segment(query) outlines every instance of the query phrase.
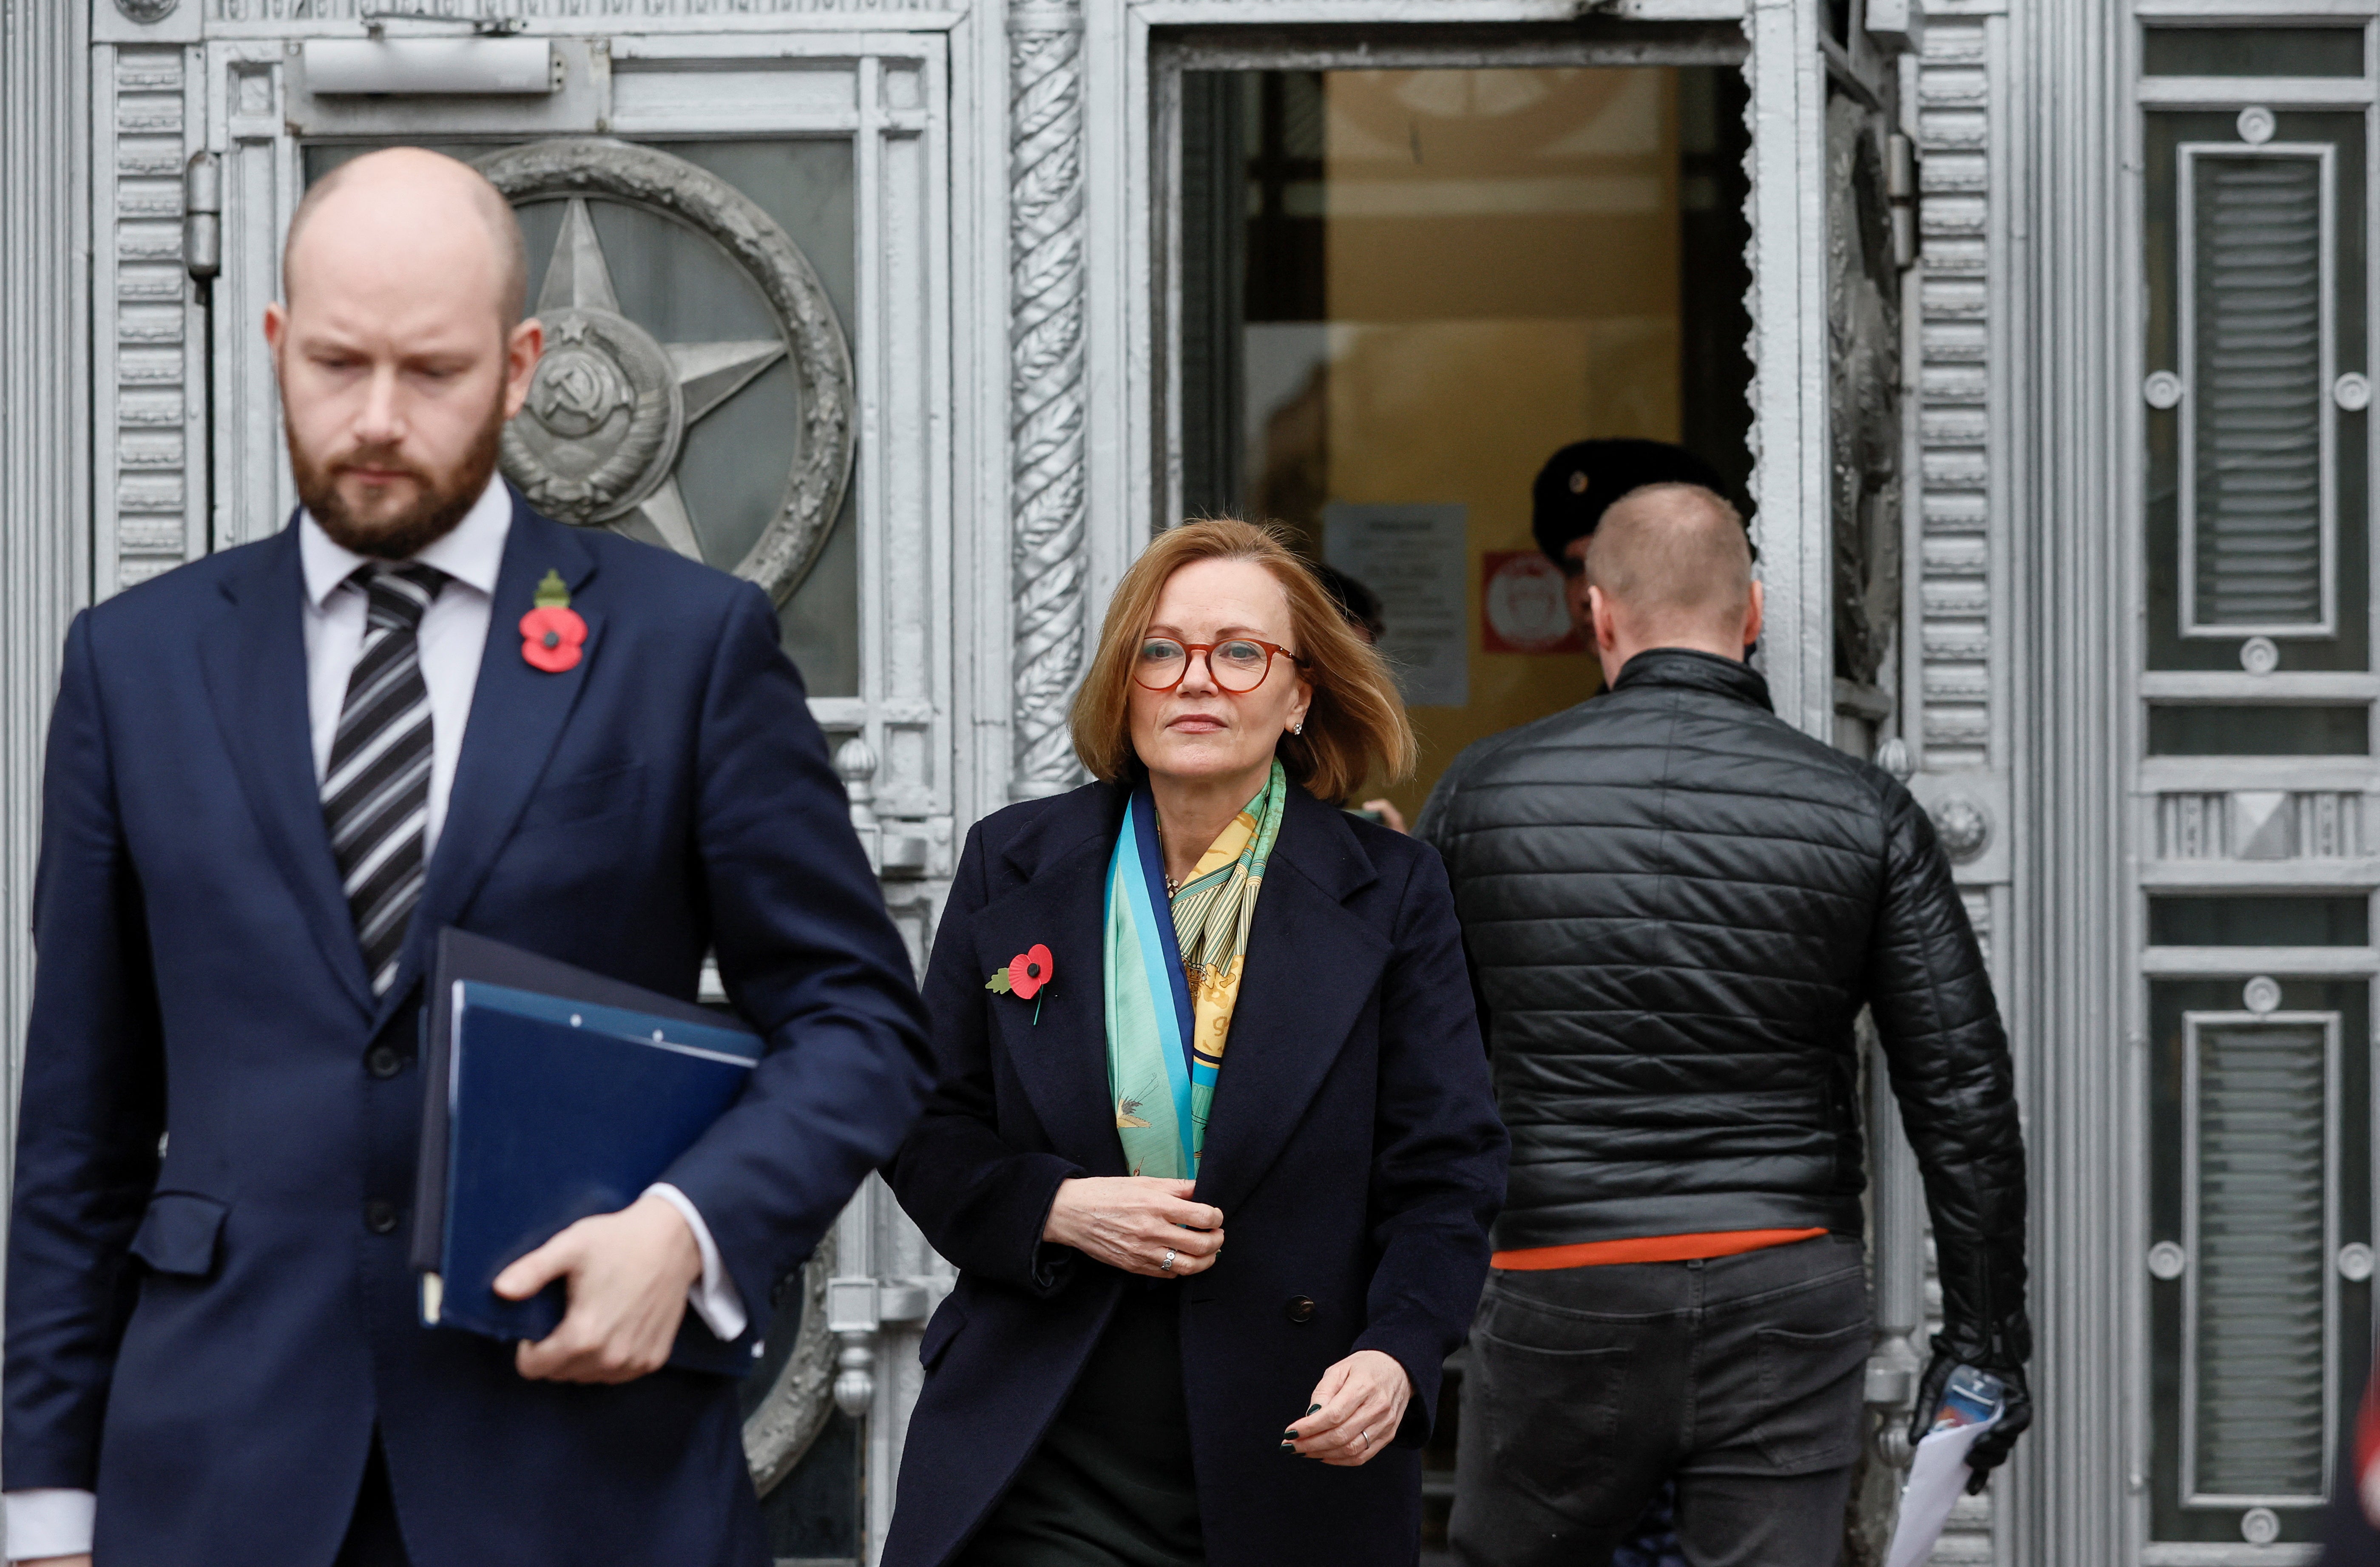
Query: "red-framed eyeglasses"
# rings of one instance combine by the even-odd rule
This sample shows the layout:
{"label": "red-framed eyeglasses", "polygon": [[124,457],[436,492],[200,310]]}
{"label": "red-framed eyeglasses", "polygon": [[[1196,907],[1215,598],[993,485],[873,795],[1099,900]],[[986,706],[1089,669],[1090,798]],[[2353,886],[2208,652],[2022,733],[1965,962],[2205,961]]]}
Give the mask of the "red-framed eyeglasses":
{"label": "red-framed eyeglasses", "polygon": [[1294,666],[1305,668],[1305,660],[1285,648],[1255,638],[1235,638],[1210,644],[1186,644],[1171,637],[1145,637],[1135,662],[1133,679],[1144,688],[1161,693],[1173,691],[1186,677],[1192,655],[1204,654],[1216,686],[1230,694],[1246,694],[1263,684],[1274,657],[1287,658]]}

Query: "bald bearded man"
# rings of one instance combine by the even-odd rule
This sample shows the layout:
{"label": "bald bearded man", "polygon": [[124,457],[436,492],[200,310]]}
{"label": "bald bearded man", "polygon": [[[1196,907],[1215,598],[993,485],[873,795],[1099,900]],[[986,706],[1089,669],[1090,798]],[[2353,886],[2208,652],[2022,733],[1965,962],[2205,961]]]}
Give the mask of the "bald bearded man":
{"label": "bald bearded man", "polygon": [[1943,1322],[1914,1422],[1923,1430],[1958,1364],[1997,1372],[2010,1390],[2007,1415],[1972,1452],[1976,1488],[2028,1422],[2024,1161],[2009,1051],[1975,940],[1926,816],[1899,782],[1780,722],[1742,651],[1758,641],[1764,603],[1741,518],[1701,485],[1656,482],[1617,499],[1585,541],[1584,610],[1608,693],[1466,749],[1435,789],[1417,832],[1441,850],[1453,885],[1514,1157],[1490,1277],[1472,1334],[1451,1544],[1463,1567],[1586,1567],[1609,1562],[1655,1490],[1674,1476],[1678,1545],[1694,1567],[1827,1567],[1838,1559],[1872,1337],[1865,1277],[1857,1014],[1870,1008],[1926,1190],[1940,1264]]}
{"label": "bald bearded man", "polygon": [[[37,947],[7,1256],[5,1414],[0,1447],[10,1559],[286,1567],[527,1567],[605,1561],[762,1567],[768,1561],[731,1380],[663,1367],[681,1330],[748,1345],[764,1331],[771,1294],[907,1128],[929,1075],[913,982],[768,601],[758,589],[662,550],[541,517],[494,475],[502,426],[528,396],[543,338],[524,307],[522,237],[502,196],[462,163],[398,149],[355,159],[312,188],[290,226],[281,301],[266,310],[301,508],[281,532],[123,592],[74,621],[47,751]],[[569,1307],[549,1339],[514,1346],[420,1324],[407,1256],[423,1088],[416,1058],[427,957],[450,925],[690,1000],[707,952],[768,1049],[743,1099],[636,1204],[572,1226],[499,1278],[516,1298],[561,1280]],[[554,581],[587,630],[575,661],[527,647],[516,626]]]}

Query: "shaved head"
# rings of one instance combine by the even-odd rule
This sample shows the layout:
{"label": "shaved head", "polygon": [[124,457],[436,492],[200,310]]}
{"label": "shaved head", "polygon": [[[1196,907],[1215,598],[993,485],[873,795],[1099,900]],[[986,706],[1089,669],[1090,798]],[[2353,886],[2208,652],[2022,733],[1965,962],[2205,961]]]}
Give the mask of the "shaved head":
{"label": "shaved head", "polygon": [[284,298],[267,306],[262,324],[278,370],[292,473],[306,511],[332,541],[359,554],[409,559],[455,528],[487,490],[497,465],[504,422],[523,406],[543,346],[542,323],[524,319],[525,269],[520,231],[504,197],[477,171],[453,158],[420,149],[392,148],[353,159],[315,184],[293,217],[284,259]]}
{"label": "shaved head", "polygon": [[428,242],[419,249],[449,251],[464,237],[469,249],[484,249],[484,265],[470,270],[487,290],[502,331],[508,332],[523,319],[527,306],[527,258],[524,238],[510,203],[481,173],[457,159],[424,148],[398,147],[374,151],[342,164],[310,187],[292,217],[283,254],[283,292],[294,303],[299,281],[315,247],[306,244],[310,229],[325,215],[350,235],[384,234],[401,243],[407,234]]}
{"label": "shaved head", "polygon": [[1750,544],[1740,515],[1721,496],[1699,485],[1667,483],[1640,487],[1610,505],[1585,546],[1586,580],[1645,638],[1731,637],[1745,618],[1753,587]]}

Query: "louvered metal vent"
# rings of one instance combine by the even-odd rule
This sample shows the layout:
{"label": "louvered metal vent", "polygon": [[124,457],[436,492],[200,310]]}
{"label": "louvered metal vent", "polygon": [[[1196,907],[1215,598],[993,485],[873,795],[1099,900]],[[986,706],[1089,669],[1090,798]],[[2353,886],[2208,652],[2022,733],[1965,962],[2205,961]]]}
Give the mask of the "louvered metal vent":
{"label": "louvered metal vent", "polygon": [[2194,1487],[2199,1495],[2270,1500],[2321,1497],[2324,1491],[2328,1373],[2326,1299],[2327,1030],[2318,1023],[2205,1025],[2197,1033],[2194,1393]]}
{"label": "louvered metal vent", "polygon": [[2329,623],[2326,354],[2327,164],[2319,152],[2219,155],[2193,148],[2188,188],[2186,379],[2192,390],[2187,558],[2194,578],[2188,601],[2192,630],[2319,631]]}

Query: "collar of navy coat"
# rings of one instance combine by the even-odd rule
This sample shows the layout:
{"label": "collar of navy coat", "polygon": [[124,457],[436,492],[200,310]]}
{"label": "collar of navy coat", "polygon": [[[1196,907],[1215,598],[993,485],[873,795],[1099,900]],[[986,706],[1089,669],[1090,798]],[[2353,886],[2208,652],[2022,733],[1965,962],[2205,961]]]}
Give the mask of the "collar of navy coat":
{"label": "collar of navy coat", "polygon": [[1774,711],[1765,676],[1745,662],[1694,649],[1663,647],[1644,650],[1630,659],[1610,688],[1615,692],[1641,686],[1679,687],[1710,692],[1750,702],[1766,711]]}
{"label": "collar of navy coat", "polygon": [[[1379,876],[1342,812],[1293,787],[1257,902],[1239,996],[1211,1108],[1196,1194],[1230,1215],[1288,1141],[1380,984],[1392,946],[1388,932],[1347,905]],[[996,850],[1015,883],[977,911],[965,938],[985,978],[1037,941],[1050,945],[1055,966],[1036,1023],[1033,1004],[986,991],[997,1035],[1054,1150],[1095,1175],[1126,1175],[1108,1086],[1103,978],[1105,882],[1127,792],[1119,784],[1090,784],[1048,804]]]}
{"label": "collar of navy coat", "polygon": [[[596,557],[569,528],[539,516],[516,492],[488,635],[445,817],[395,980],[382,997],[373,997],[328,837],[312,759],[302,624],[304,584],[296,518],[254,556],[253,567],[222,581],[228,610],[205,634],[200,654],[205,682],[226,743],[276,867],[300,902],[323,957],[375,1032],[404,1004],[427,959],[436,930],[462,918],[529,799],[585,686],[601,642],[601,614],[577,595],[596,571]],[[548,569],[559,571],[589,631],[577,665],[558,674],[534,670],[518,655],[516,624]]]}

